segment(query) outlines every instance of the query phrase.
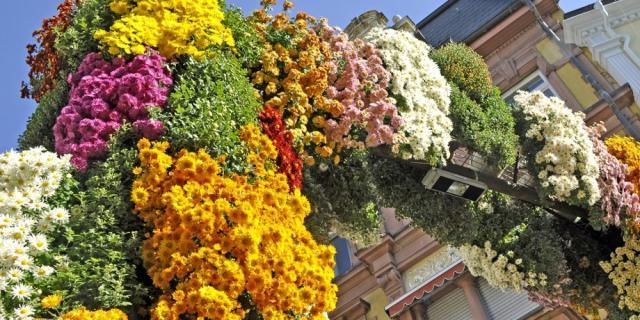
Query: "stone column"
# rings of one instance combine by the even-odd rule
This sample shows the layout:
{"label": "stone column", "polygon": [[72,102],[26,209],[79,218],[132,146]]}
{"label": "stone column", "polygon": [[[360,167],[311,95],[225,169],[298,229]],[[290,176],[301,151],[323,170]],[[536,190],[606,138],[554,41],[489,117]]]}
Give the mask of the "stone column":
{"label": "stone column", "polygon": [[475,278],[471,275],[467,273],[458,279],[455,284],[463,290],[469,306],[472,316],[474,320],[488,320],[489,318],[480,297],[480,295],[475,283]]}

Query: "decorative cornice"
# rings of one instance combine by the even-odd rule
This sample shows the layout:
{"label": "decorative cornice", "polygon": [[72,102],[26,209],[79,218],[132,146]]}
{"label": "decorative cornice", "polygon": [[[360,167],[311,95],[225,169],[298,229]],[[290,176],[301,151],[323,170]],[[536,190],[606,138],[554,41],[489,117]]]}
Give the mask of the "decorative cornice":
{"label": "decorative cornice", "polygon": [[[604,6],[610,16],[605,17],[600,9],[596,9],[574,16],[563,21],[565,40],[566,42],[576,44],[580,46],[587,46],[586,39],[596,34],[606,34],[608,28],[616,28],[640,19],[640,2],[636,0],[621,0]],[[605,26],[605,20],[608,25],[609,26]]]}

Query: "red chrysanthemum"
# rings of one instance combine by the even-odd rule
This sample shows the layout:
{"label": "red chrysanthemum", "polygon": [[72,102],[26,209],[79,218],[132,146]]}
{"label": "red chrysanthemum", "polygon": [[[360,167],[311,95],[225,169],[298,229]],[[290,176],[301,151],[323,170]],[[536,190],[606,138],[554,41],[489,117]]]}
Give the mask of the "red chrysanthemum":
{"label": "red chrysanthemum", "polygon": [[303,163],[295,151],[292,145],[293,141],[293,137],[291,133],[285,129],[285,125],[283,121],[281,112],[277,109],[271,106],[267,105],[259,116],[263,132],[270,138],[278,151],[277,163],[279,167],[279,171],[287,176],[291,190],[298,189],[302,190],[302,173]]}

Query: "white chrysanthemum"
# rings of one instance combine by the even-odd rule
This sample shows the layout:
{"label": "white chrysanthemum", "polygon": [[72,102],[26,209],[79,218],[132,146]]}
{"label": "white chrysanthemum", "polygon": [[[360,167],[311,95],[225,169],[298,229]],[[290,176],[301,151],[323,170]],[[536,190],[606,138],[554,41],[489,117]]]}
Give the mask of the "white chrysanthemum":
{"label": "white chrysanthemum", "polygon": [[485,242],[484,248],[473,245],[464,245],[459,248],[459,255],[464,261],[471,274],[475,276],[481,276],[486,279],[490,285],[504,289],[512,289],[518,291],[522,290],[526,286],[534,286],[538,285],[537,277],[541,277],[544,275],[532,272],[526,274],[518,269],[522,268],[522,259],[518,258],[514,259],[515,255],[511,250],[506,255],[500,254],[493,250],[490,242]]}
{"label": "white chrysanthemum", "polygon": [[35,277],[39,279],[47,277],[51,275],[55,271],[54,268],[53,268],[49,266],[40,266],[36,268],[33,273]]}
{"label": "white chrysanthemum", "polygon": [[446,80],[441,74],[437,64],[429,58],[430,47],[424,42],[417,39],[410,33],[387,29],[375,29],[367,35],[367,40],[373,43],[379,49],[385,66],[392,74],[392,80],[390,84],[391,94],[398,98],[398,106],[404,123],[401,129],[405,135],[399,142],[410,146],[412,152],[401,154],[405,158],[411,158],[420,160],[429,159],[443,162],[449,158],[449,144],[451,140],[452,122],[448,117],[450,100],[450,88]]}
{"label": "white chrysanthemum", "polygon": [[52,220],[53,221],[57,223],[63,223],[67,222],[69,218],[69,211],[63,208],[53,208],[48,214],[49,216]]}
{"label": "white chrysanthemum", "polygon": [[19,281],[23,279],[24,275],[23,271],[17,268],[13,268],[7,271],[8,280],[9,279],[14,282],[15,282]]}
{"label": "white chrysanthemum", "polygon": [[531,160],[540,171],[535,172],[543,191],[552,199],[578,205],[592,205],[600,199],[600,192],[597,182],[599,175],[598,161],[594,151],[594,147],[587,130],[582,114],[572,112],[559,98],[547,98],[542,92],[537,91],[532,93],[521,91],[514,97],[526,127],[525,136],[532,145],[539,145]]}
{"label": "white chrysanthemum", "polygon": [[48,248],[48,242],[46,236],[42,234],[36,234],[28,237],[28,240],[27,238],[29,244],[32,249],[38,252],[42,252],[47,250]]}
{"label": "white chrysanthemum", "polygon": [[25,255],[21,255],[16,258],[14,264],[17,267],[23,270],[28,270],[32,267],[34,263],[33,258],[30,257],[32,256]]}
{"label": "white chrysanthemum", "polygon": [[14,314],[17,318],[22,319],[31,319],[31,318],[34,313],[34,308],[28,305],[23,305],[13,310]]}
{"label": "white chrysanthemum", "polygon": [[37,302],[29,300],[36,298],[30,282],[35,278],[43,278],[53,273],[53,268],[39,265],[35,255],[48,249],[49,242],[45,233],[52,228],[42,228],[45,221],[50,227],[53,223],[60,224],[68,221],[69,215],[65,209],[50,210],[46,199],[54,194],[66,173],[70,169],[69,156],[60,157],[39,147],[20,152],[11,151],[0,155],[0,214],[0,266],[0,290],[9,292],[2,300],[16,305],[16,299],[28,306],[16,309],[10,318],[32,319],[33,310],[30,306]]}
{"label": "white chrysanthemum", "polygon": [[28,298],[33,294],[33,290],[30,286],[22,284],[18,284],[13,287],[11,291],[11,295],[15,298],[19,300],[24,300]]}

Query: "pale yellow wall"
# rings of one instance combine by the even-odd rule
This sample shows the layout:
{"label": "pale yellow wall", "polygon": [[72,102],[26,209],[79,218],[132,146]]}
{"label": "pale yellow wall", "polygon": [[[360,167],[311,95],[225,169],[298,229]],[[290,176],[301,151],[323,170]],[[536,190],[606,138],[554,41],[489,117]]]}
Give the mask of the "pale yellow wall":
{"label": "pale yellow wall", "polygon": [[545,39],[536,44],[536,48],[549,64],[553,64],[559,61],[564,56],[561,50],[554,42],[547,38]]}
{"label": "pale yellow wall", "polygon": [[640,115],[640,107],[634,102],[630,107],[633,113]]}
{"label": "pale yellow wall", "polygon": [[[558,69],[557,73],[559,77],[577,100],[583,108],[587,108],[598,101],[596,94],[592,87],[587,82],[583,80],[579,71],[575,66],[570,63],[567,63]],[[536,48],[544,59],[550,64],[557,64],[564,56],[559,46],[548,38],[546,38],[536,44]]]}
{"label": "pale yellow wall", "polygon": [[599,100],[593,88],[583,79],[578,69],[574,65],[567,63],[556,71],[559,77],[578,101],[583,108],[588,108]]}
{"label": "pale yellow wall", "polygon": [[363,299],[370,304],[370,309],[366,316],[368,320],[390,320],[384,309],[387,304],[389,303],[388,298],[382,289],[378,288]]}

